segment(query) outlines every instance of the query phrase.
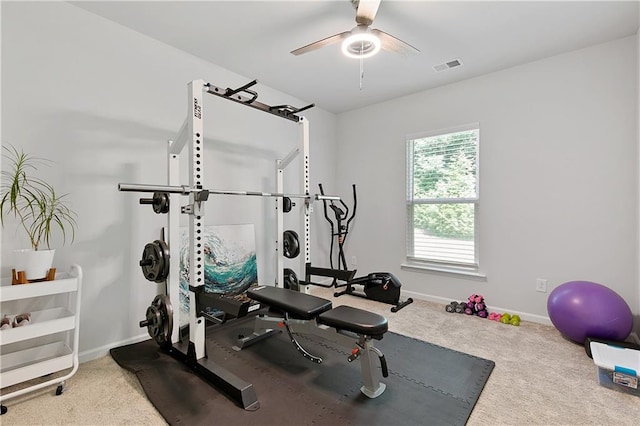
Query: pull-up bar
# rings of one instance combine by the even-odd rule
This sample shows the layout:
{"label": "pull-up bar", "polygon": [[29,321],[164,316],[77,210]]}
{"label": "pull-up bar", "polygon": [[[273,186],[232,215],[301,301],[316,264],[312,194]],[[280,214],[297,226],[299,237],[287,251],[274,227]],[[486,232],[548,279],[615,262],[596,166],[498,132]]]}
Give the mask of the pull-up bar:
{"label": "pull-up bar", "polygon": [[272,193],[252,191],[218,190],[220,189],[202,189],[192,188],[186,185],[178,186],[153,185],[143,184],[133,184],[119,183],[118,190],[124,192],[146,192],[150,193],[155,192],[175,193],[185,195],[192,193],[206,192],[210,194],[221,195],[225,195],[271,197],[280,197],[297,198],[319,200],[333,200],[337,201],[341,198],[337,196],[330,196],[319,194],[298,194]]}
{"label": "pull-up bar", "polygon": [[[236,89],[224,89],[215,86],[210,83],[205,83],[204,87],[207,93],[222,97],[269,113],[295,122],[299,122],[301,118],[295,114],[314,107],[314,104],[310,104],[304,107],[299,108],[288,105],[281,105],[271,106],[255,100],[259,97],[256,91],[248,89],[258,83],[257,79],[252,81]],[[251,97],[243,96],[242,93],[250,95]]]}

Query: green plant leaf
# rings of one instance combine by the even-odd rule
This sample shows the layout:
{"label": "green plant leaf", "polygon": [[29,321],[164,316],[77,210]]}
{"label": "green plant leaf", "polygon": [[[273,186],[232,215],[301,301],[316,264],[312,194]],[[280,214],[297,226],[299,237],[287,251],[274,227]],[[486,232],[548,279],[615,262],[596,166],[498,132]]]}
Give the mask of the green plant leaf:
{"label": "green plant leaf", "polygon": [[40,166],[52,164],[50,160],[29,155],[11,145],[3,146],[3,156],[8,166],[2,173],[0,205],[0,224],[5,225],[5,215],[10,215],[17,219],[29,238],[33,249],[37,250],[43,242],[50,249],[53,230],[57,229],[61,232],[63,243],[66,243],[69,233],[72,243],[75,237],[76,221],[77,214],[65,203],[66,194],[58,195],[52,185],[33,174],[38,171]]}

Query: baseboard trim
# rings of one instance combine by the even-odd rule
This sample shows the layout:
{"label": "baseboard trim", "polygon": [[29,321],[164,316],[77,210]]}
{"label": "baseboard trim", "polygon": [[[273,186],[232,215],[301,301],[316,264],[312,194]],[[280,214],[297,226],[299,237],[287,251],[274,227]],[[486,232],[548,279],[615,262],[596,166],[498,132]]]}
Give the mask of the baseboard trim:
{"label": "baseboard trim", "polygon": [[[488,311],[504,312],[508,312],[511,314],[516,314],[520,316],[521,320],[528,321],[545,325],[553,325],[550,319],[546,316],[539,315],[495,306],[487,305]],[[401,301],[409,297],[430,302],[447,305],[451,303],[452,299],[410,291],[402,290],[402,296]]]}
{"label": "baseboard trim", "polygon": [[81,363],[87,362],[107,355],[112,348],[123,346],[125,345],[137,343],[149,339],[149,335],[145,333],[145,334],[137,336],[127,339],[115,342],[96,348],[81,352],[78,355],[80,364]]}

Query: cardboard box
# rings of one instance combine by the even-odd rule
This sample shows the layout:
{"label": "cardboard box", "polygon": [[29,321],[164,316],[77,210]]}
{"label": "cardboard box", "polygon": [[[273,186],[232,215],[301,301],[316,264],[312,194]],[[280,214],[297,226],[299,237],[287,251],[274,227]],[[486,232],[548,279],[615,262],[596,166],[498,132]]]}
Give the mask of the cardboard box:
{"label": "cardboard box", "polygon": [[594,362],[597,367],[599,384],[605,387],[629,394],[640,396],[640,351],[635,349],[625,348],[598,342],[591,342],[591,350]]}

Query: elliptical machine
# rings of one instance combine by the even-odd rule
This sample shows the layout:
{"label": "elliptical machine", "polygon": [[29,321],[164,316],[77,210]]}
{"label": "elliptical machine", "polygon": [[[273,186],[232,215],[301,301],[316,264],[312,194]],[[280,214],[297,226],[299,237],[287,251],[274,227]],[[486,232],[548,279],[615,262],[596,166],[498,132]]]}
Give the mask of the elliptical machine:
{"label": "elliptical machine", "polygon": [[[349,225],[355,216],[357,207],[357,200],[356,185],[353,183],[353,208],[350,215],[348,206],[340,198],[341,208],[336,205],[334,201],[323,200],[324,214],[326,220],[330,223],[331,233],[331,240],[329,261],[331,269],[334,269],[333,255],[334,249],[334,238],[335,236],[338,244],[337,270],[348,270],[343,247],[349,230]],[[327,205],[334,212],[336,223],[331,220],[328,213]],[[324,196],[323,184],[319,184],[320,193]],[[337,278],[334,278],[333,285],[337,287]]]}
{"label": "elliptical machine", "polygon": [[[338,284],[338,279],[335,275],[331,286],[338,288],[345,287],[345,289],[334,293],[334,298],[346,294],[394,305],[390,311],[396,312],[414,301],[411,297],[400,303],[400,293],[401,283],[393,274],[386,272],[371,273],[365,276],[354,278],[356,270],[348,271],[345,253],[343,247],[349,230],[349,226],[355,215],[357,207],[357,198],[356,185],[353,183],[353,207],[349,216],[349,207],[341,200],[342,209],[332,201],[323,200],[324,215],[331,227],[330,266],[334,270],[333,254],[334,250],[334,237],[336,237],[338,247],[337,254],[337,271],[349,272],[349,279],[343,284]],[[327,206],[334,212],[335,222],[330,218]],[[356,291],[355,285],[364,286],[362,291]],[[324,195],[322,184],[319,184],[320,193]]]}

